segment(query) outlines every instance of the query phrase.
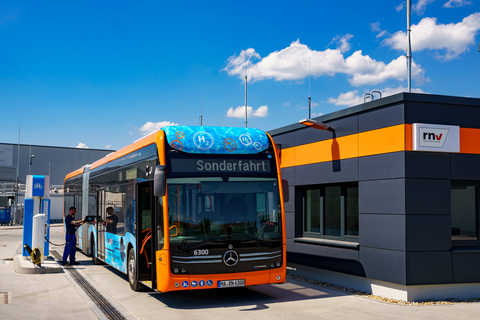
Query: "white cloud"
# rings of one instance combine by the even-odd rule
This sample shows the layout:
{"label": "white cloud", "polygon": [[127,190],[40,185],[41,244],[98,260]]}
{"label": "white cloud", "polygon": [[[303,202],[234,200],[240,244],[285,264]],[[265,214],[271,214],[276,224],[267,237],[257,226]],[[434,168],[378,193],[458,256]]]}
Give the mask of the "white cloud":
{"label": "white cloud", "polygon": [[[258,81],[266,79],[273,79],[277,81],[302,79],[310,75],[317,77],[327,75],[332,76],[338,73],[347,75],[351,84],[355,86],[367,84],[377,84],[390,79],[405,80],[406,76],[405,56],[401,56],[388,64],[372,59],[369,55],[363,56],[361,49],[345,59],[340,49],[328,49],[321,51],[312,50],[298,40],[293,42],[290,46],[282,50],[273,52],[255,64],[239,58],[247,59],[254,56],[260,58],[253,48],[248,54],[244,51],[238,56],[233,56],[228,59],[228,66],[224,69],[230,75],[243,79],[245,72],[240,66],[248,64],[248,81]],[[424,71],[418,64],[412,68],[417,72],[412,74],[414,80],[423,82],[428,80],[423,77]]]}
{"label": "white cloud", "polygon": [[284,103],[283,106],[290,106],[290,102],[286,102],[288,103]]}
{"label": "white cloud", "polygon": [[402,10],[403,10],[403,9],[405,6],[406,2],[403,2],[399,4],[400,5],[395,6],[395,10],[398,12]]}
{"label": "white cloud", "polygon": [[451,8],[460,7],[468,5],[472,5],[473,3],[472,1],[462,0],[450,0],[444,4],[443,7],[446,8]]}
{"label": "white cloud", "polygon": [[[247,107],[247,117],[266,117],[268,114],[268,106],[266,105],[262,106],[255,110],[254,111],[252,107],[248,106]],[[227,117],[232,118],[245,118],[245,106],[240,106],[236,108],[231,107],[227,112]]]}
{"label": "white cloud", "polygon": [[[358,90],[354,90],[346,93],[342,93],[336,98],[329,98],[327,101],[338,106],[353,106],[358,105],[364,103],[364,95],[358,95]],[[373,89],[376,91],[380,91],[382,95],[382,98],[399,93],[404,92],[408,92],[408,88],[400,86],[401,87],[393,88],[388,87],[381,89]],[[412,88],[411,92],[418,93],[427,93],[422,90],[418,88]],[[375,99],[378,99],[378,94],[374,94]],[[370,102],[370,99],[366,100]]]}
{"label": "white cloud", "polygon": [[436,0],[418,0],[418,2],[412,6],[412,10],[418,14],[419,15],[423,15],[426,9],[426,8],[429,4],[434,2]]}
{"label": "white cloud", "polygon": [[363,97],[358,96],[358,90],[354,90],[346,93],[342,93],[336,98],[332,98],[332,97],[327,100],[330,103],[334,104],[338,106],[350,106],[357,105],[363,103]]}
{"label": "white cloud", "polygon": [[228,62],[228,66],[224,69],[230,74],[242,75],[241,79],[244,78],[246,70],[250,69],[253,65],[252,60],[261,58],[259,54],[252,48],[246,50],[242,50],[239,56],[234,55],[234,56],[229,57]]}
{"label": "white cloud", "polygon": [[376,23],[371,23],[370,26],[372,32],[378,32],[376,38],[380,38],[385,36],[388,32],[387,30],[382,30],[380,27],[380,22],[374,22]]}
{"label": "white cloud", "polygon": [[321,116],[324,114],[320,112],[318,113],[311,113],[311,116],[312,118]]}
{"label": "white cloud", "polygon": [[75,148],[83,148],[88,149],[89,147],[85,145],[87,144],[83,143],[80,142]]}
{"label": "white cloud", "polygon": [[172,125],[173,126],[177,125],[179,124],[167,121],[161,121],[163,122],[152,123],[154,122],[149,122],[145,123],[142,127],[137,130],[143,134],[141,135],[146,135],[153,132],[158,130],[163,127]]}
{"label": "white cloud", "polygon": [[377,34],[376,38],[380,38],[386,36],[388,32],[387,30],[384,30],[382,31],[378,34]]}
{"label": "white cloud", "polygon": [[110,144],[107,145],[103,148],[108,149],[109,149],[113,146]]}
{"label": "white cloud", "polygon": [[[428,49],[433,50],[444,51],[444,54],[438,53],[438,58],[444,60],[450,60],[455,58],[460,54],[468,50],[468,46],[476,43],[475,38],[480,28],[480,11],[465,18],[460,23],[438,24],[436,18],[424,18],[416,25],[412,25],[411,30],[411,35],[412,51],[418,51]],[[384,40],[382,43],[394,49],[405,51],[407,40],[406,32],[398,31],[390,37]]]}
{"label": "white cloud", "polygon": [[353,35],[349,34],[347,34],[343,36],[337,36],[333,39],[331,43],[337,43],[337,48],[341,53],[346,52],[350,50],[351,46],[349,42],[348,42],[352,37],[353,39]]}
{"label": "white cloud", "polygon": [[370,23],[370,25],[371,31],[375,32],[379,32],[381,31],[380,26],[380,22],[376,22],[374,23]]}

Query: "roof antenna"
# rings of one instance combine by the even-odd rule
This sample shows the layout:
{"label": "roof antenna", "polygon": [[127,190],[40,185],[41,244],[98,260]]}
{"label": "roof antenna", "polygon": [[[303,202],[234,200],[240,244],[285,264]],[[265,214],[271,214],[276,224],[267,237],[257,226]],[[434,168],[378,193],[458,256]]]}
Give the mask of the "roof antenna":
{"label": "roof antenna", "polygon": [[311,53],[310,51],[310,55],[309,70],[309,91],[308,104],[309,114],[308,119],[311,119],[311,103],[310,86],[311,70]]}
{"label": "roof antenna", "polygon": [[202,113],[202,97],[201,99],[200,114],[200,118],[199,116],[200,120],[200,126],[202,126],[202,122],[203,118]]}
{"label": "roof antenna", "polygon": [[245,128],[247,128],[247,75],[245,72]]}
{"label": "roof antenna", "polygon": [[408,91],[410,94],[411,90],[411,65],[412,61],[411,44],[410,34],[411,16],[411,0],[407,0],[407,36],[408,40],[407,45],[407,56],[406,54],[407,62],[408,83]]}

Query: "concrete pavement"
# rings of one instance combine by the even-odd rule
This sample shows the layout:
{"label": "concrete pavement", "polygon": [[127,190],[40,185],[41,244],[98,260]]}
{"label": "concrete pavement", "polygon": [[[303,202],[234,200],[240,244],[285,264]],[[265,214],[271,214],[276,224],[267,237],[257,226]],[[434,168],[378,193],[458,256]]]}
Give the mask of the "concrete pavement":
{"label": "concrete pavement", "polygon": [[[293,280],[281,285],[265,285],[253,287],[197,291],[175,292],[162,294],[149,291],[131,292],[125,275],[107,266],[92,265],[91,259],[77,252],[81,266],[74,267],[110,301],[124,311],[130,318],[145,319],[252,319],[290,319],[294,318],[309,319],[345,318],[364,319],[476,319],[480,313],[480,303],[474,303],[436,306],[405,306],[389,304],[359,297]],[[103,318],[94,308],[95,302],[88,299],[80,287],[67,272],[48,274],[21,274],[15,272],[13,258],[18,245],[22,239],[22,228],[14,226],[0,226],[0,319],[26,319],[30,317],[37,319],[73,319],[78,320]],[[63,232],[61,226],[51,228],[52,242],[63,243]],[[63,247],[50,247],[62,254]],[[2,299],[1,294],[7,292],[6,299]]]}

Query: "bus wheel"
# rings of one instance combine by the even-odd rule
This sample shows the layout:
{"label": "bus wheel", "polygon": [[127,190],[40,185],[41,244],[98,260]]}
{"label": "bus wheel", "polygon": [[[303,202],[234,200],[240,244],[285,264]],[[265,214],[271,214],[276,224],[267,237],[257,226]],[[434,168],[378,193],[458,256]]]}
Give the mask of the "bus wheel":
{"label": "bus wheel", "polygon": [[98,265],[101,264],[100,260],[96,258],[95,253],[95,242],[93,236],[91,239],[91,253],[92,261],[94,265]]}
{"label": "bus wheel", "polygon": [[137,280],[137,268],[135,258],[135,253],[133,249],[134,248],[130,248],[128,256],[127,269],[127,273],[128,279],[130,286],[133,291],[138,291],[141,287],[140,283]]}

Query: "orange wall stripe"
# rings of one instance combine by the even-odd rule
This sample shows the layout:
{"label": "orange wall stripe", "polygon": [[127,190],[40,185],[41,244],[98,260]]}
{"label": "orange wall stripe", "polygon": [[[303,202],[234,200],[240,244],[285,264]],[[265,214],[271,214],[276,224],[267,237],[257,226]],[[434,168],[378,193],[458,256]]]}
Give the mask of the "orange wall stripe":
{"label": "orange wall stripe", "polygon": [[321,141],[281,150],[281,168],[285,168],[302,165],[354,158],[364,156],[394,152],[406,150],[405,141],[407,135],[406,130],[408,130],[404,124],[400,125],[369,131],[333,139]]}
{"label": "orange wall stripe", "polygon": [[370,131],[359,133],[359,157],[401,151],[405,150],[405,133],[404,124],[394,126]]}
{"label": "orange wall stripe", "polygon": [[480,154],[480,129],[464,128],[460,128],[460,153]]}
{"label": "orange wall stripe", "polygon": [[410,124],[405,124],[405,150],[408,151],[412,151],[413,149],[413,136],[412,125]]}

